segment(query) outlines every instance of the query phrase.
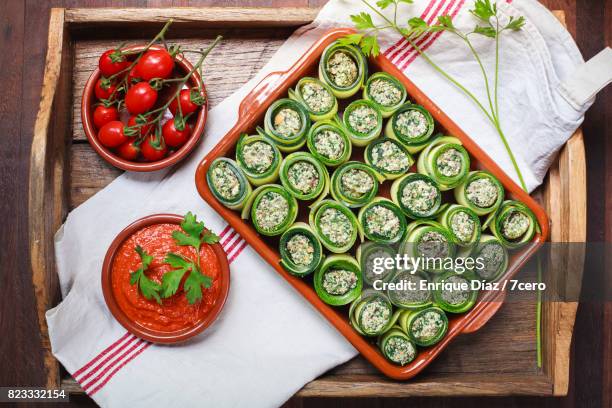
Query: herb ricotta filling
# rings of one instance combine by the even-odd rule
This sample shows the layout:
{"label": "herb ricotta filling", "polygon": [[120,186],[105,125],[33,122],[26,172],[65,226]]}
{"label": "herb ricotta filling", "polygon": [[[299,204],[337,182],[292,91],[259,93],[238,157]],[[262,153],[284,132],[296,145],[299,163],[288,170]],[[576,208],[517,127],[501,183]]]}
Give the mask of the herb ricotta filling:
{"label": "herb ricotta filling", "polygon": [[212,174],[212,180],[214,187],[218,194],[226,200],[230,200],[236,198],[240,192],[240,181],[230,166],[224,162],[220,162],[214,167]]}
{"label": "herb ricotta filling", "polygon": [[450,221],[450,225],[451,229],[454,234],[461,242],[465,242],[470,240],[474,234],[475,228],[475,222],[469,214],[464,211],[456,211],[452,216]]}
{"label": "herb ricotta filling", "polygon": [[393,336],[389,338],[385,345],[385,355],[392,361],[403,366],[414,359],[416,355],[416,351],[414,345],[409,341],[405,338],[400,336]]}
{"label": "herb ricotta filling", "polygon": [[402,191],[401,200],[402,204],[416,214],[421,215],[426,215],[435,205],[438,194],[436,187],[429,182],[424,180],[416,180],[410,182],[405,185]]}
{"label": "herb ricotta filling", "polygon": [[334,208],[328,208],[323,211],[319,221],[319,227],[323,235],[334,244],[341,246],[346,244],[349,242],[354,230],[350,220],[344,213]]}
{"label": "herb ricotta filling", "polygon": [[289,204],[286,198],[282,195],[276,192],[271,191],[265,193],[260,200],[255,211],[255,215],[256,221],[260,228],[267,231],[273,230],[280,225],[286,220],[289,213]]}
{"label": "herb ricotta filling", "polygon": [[320,179],[316,167],[311,163],[304,161],[299,161],[291,165],[290,165],[287,172],[287,176],[290,183],[295,189],[304,194],[308,194],[314,191],[318,186]]}
{"label": "herb ricotta filling", "polygon": [[491,278],[496,274],[505,257],[503,249],[499,244],[495,243],[485,244],[479,255],[482,259],[483,264],[483,268],[479,270],[479,274],[482,278],[486,279]]}
{"label": "herb ricotta filling", "polygon": [[364,265],[364,274],[369,282],[373,282],[376,280],[383,279],[394,270],[385,268],[384,267],[382,273],[378,274],[374,272],[374,264],[376,259],[384,259],[389,258],[393,259],[391,255],[387,252],[383,250],[379,249],[370,253],[365,260]]}
{"label": "herb ricotta filling", "polygon": [[267,143],[261,141],[257,141],[246,145],[242,149],[243,162],[248,169],[256,173],[260,174],[265,172],[269,169],[273,162],[274,156],[273,148]]}
{"label": "herb ricotta filling", "polygon": [[372,99],[377,103],[381,105],[386,107],[393,106],[397,104],[401,101],[402,93],[391,81],[383,79],[376,79],[370,83],[369,88],[369,94]]}
{"label": "herb ricotta filling", "polygon": [[323,289],[330,295],[344,295],[357,286],[357,275],[352,271],[341,269],[331,269],[325,273],[322,280]]}
{"label": "herb ricotta filling", "polygon": [[411,326],[411,332],[416,339],[422,342],[426,342],[435,338],[440,333],[444,326],[444,322],[439,313],[431,311],[428,311],[415,318]]}
{"label": "herb ricotta filling", "polygon": [[457,276],[451,276],[445,279],[445,281],[451,288],[450,290],[441,290],[441,296],[442,300],[450,305],[461,305],[465,303],[469,298],[471,292],[463,290],[457,288],[461,285],[470,284],[467,280],[461,277]]}
{"label": "herb ricotta filling", "polygon": [[302,125],[301,120],[299,113],[292,109],[288,108],[283,108],[275,115],[274,120],[274,128],[277,133],[284,137],[290,137],[296,135],[299,131]]}
{"label": "herb ricotta filling", "polygon": [[381,331],[389,321],[391,311],[388,305],[383,300],[376,298],[366,303],[361,310],[360,319],[361,329],[367,333],[377,333]]}
{"label": "herb ricotta filling", "polygon": [[415,109],[410,109],[399,114],[395,120],[395,124],[398,132],[410,139],[416,138],[420,137],[426,133],[428,129],[428,124],[427,119],[423,113]]}
{"label": "herb ricotta filling", "polygon": [[328,59],[327,66],[327,73],[329,78],[336,86],[343,87],[347,87],[351,85],[356,81],[358,74],[358,68],[354,59],[346,53],[342,51],[337,51]]}
{"label": "herb ricotta filling", "polygon": [[390,141],[384,141],[386,142],[376,144],[371,151],[373,165],[386,171],[393,172],[398,172],[409,169],[410,163],[408,156],[394,143]]}
{"label": "herb ricotta filling", "polygon": [[311,240],[305,235],[301,234],[295,234],[287,241],[286,248],[292,261],[295,265],[302,266],[307,266],[312,264],[314,257],[314,247]]}
{"label": "herb ricotta filling", "polygon": [[436,160],[436,164],[439,172],[443,175],[447,177],[453,177],[459,175],[461,171],[463,162],[463,157],[461,153],[456,149],[450,148],[438,156]]}
{"label": "herb ricotta filling", "polygon": [[362,134],[366,134],[376,128],[378,122],[378,118],[377,113],[374,109],[369,106],[364,105],[360,105],[355,108],[349,113],[348,120],[350,127],[355,131]]}
{"label": "herb ricotta filling", "polygon": [[344,151],[345,144],[341,136],[337,132],[330,130],[324,130],[314,135],[314,146],[317,152],[328,159],[333,160],[339,159]]}
{"label": "herb ricotta filling", "polygon": [[524,235],[527,231],[530,225],[530,220],[528,216],[523,213],[518,211],[514,211],[508,216],[503,220],[502,227],[502,234],[508,239],[512,240],[517,239]]}
{"label": "herb ricotta filling", "polygon": [[420,254],[425,257],[430,258],[442,258],[448,256],[448,242],[445,236],[439,232],[435,231],[426,231],[421,237],[417,245],[417,249]]}
{"label": "herb ricotta filling", "polygon": [[321,84],[313,82],[306,82],[301,88],[302,97],[305,103],[311,111],[318,112],[327,112],[333,107],[333,100],[332,96]]}
{"label": "herb ricotta filling", "polygon": [[359,169],[350,169],[343,173],[340,181],[342,190],[345,196],[354,199],[358,199],[369,193],[374,188],[374,179],[366,171]]}
{"label": "herb ricotta filling", "polygon": [[483,177],[470,182],[466,188],[466,196],[468,200],[478,207],[483,208],[488,208],[494,205],[498,197],[498,190],[496,185],[488,177]]}
{"label": "herb ricotta filling", "polygon": [[367,210],[365,216],[365,227],[370,233],[389,238],[395,237],[399,233],[400,225],[400,219],[392,210],[380,205],[375,205]]}

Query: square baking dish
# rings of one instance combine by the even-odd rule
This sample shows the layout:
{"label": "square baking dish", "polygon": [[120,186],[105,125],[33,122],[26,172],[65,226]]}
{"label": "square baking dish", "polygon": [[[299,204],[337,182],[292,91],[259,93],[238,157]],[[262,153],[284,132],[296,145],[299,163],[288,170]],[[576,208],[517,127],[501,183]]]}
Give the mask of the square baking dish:
{"label": "square baking dish", "polygon": [[[262,123],[267,108],[276,100],[285,96],[302,76],[317,76],[318,61],[324,49],[332,42],[355,31],[347,28],[329,30],[287,71],[269,73],[244,99],[240,105],[236,124],[204,158],[196,169],[195,180],[199,194],[212,207],[285,279],[303,296],[369,361],[388,377],[399,380],[410,379],[424,369],[459,334],[476,332],[497,312],[505,297],[505,292],[481,292],[475,306],[464,314],[449,317],[449,325],[447,335],[436,345],[420,350],[415,360],[405,366],[398,366],[391,363],[382,355],[374,343],[358,334],[351,326],[348,320],[348,307],[335,308],[324,303],[318,296],[309,282],[310,278],[298,278],[287,273],[279,263],[278,237],[265,237],[257,233],[250,223],[240,218],[240,214],[223,206],[212,194],[206,182],[206,173],[213,160],[222,156],[234,157],[235,146],[242,133],[253,134],[257,125]],[[508,279],[515,275],[518,271],[547,239],[549,234],[549,220],[543,209],[505,173],[491,158],[397,68],[383,56],[369,57],[369,72],[385,71],[398,79],[406,88],[409,100],[422,106],[430,112],[436,123],[436,131],[459,138],[471,157],[471,169],[482,169],[491,172],[503,185],[509,198],[523,202],[533,211],[541,228],[532,241],[518,250],[512,251],[507,270],[499,279]],[[379,195],[388,196],[388,182],[380,186]],[[351,158],[361,160],[361,149],[356,149]],[[298,219],[303,221],[303,211]]]}

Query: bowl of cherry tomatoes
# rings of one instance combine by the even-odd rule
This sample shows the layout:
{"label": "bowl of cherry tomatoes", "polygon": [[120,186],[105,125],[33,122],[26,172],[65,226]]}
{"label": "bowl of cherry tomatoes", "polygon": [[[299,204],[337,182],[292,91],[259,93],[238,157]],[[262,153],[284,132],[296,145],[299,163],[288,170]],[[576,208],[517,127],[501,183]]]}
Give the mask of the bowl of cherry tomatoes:
{"label": "bowl of cherry tomatoes", "polygon": [[98,66],[91,75],[84,88],[81,106],[82,125],[91,145],[106,161],[119,168],[131,171],[155,171],[177,163],[188,155],[200,141],[206,123],[208,106],[205,88],[198,70],[204,60],[203,56],[194,67],[184,56],[178,47],[169,47],[148,44],[108,50],[100,56]]}

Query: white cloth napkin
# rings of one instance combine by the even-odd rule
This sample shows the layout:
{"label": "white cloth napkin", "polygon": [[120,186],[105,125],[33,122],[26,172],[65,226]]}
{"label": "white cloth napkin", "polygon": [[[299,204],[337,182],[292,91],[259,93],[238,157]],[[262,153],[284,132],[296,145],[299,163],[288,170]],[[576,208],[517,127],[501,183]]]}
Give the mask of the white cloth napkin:
{"label": "white cloth napkin", "polygon": [[[126,173],[70,213],[55,239],[56,256],[63,301],[46,313],[53,353],[95,401],[103,406],[150,406],[270,407],[280,405],[307,382],[357,354],[352,346],[339,334],[268,265],[232,231],[224,233],[225,247],[231,260],[231,287],[227,303],[218,321],[203,334],[187,344],[173,347],[152,345],[134,338],[115,321],[106,307],[100,287],[100,270],[106,249],[119,231],[137,218],[155,213],[184,213],[193,211],[219,234],[227,225],[197,194],[193,178],[197,163],[235,123],[238,104],[250,89],[269,72],[288,68],[331,26],[352,26],[348,16],[365,9],[360,1],[331,0],[322,10],[314,23],[298,30],[279,50],[257,76],[234,94],[211,110],[203,142],[185,162],[171,169],[149,174]],[[500,98],[503,124],[531,190],[540,184],[554,155],[581,122],[587,105],[574,109],[558,94],[557,87],[583,60],[571,37],[551,14],[534,0],[516,0],[511,4],[499,2],[502,15],[524,14],[528,22],[522,31],[505,36],[503,41]],[[515,175],[497,135],[474,105],[419,58],[412,61],[410,51],[395,45],[399,38],[389,33],[383,40],[383,50],[400,66],[406,64],[404,72],[499,163],[511,176]],[[481,89],[481,76],[463,46],[447,34],[431,37],[427,52],[472,89]],[[456,14],[456,25],[464,27],[474,26],[474,20],[467,10],[472,7],[471,0],[424,0],[400,7],[400,22],[421,14],[427,20],[439,14]],[[491,62],[491,41],[483,38],[475,43],[487,64]]]}

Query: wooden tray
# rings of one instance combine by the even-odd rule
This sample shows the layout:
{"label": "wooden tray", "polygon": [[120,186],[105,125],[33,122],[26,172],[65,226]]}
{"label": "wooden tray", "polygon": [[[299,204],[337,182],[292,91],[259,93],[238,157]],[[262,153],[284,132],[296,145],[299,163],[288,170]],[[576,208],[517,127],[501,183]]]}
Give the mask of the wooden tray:
{"label": "wooden tray", "polygon": [[[241,219],[238,212],[226,208],[212,193],[206,179],[206,175],[212,162],[219,157],[235,157],[235,145],[242,134],[254,134],[256,126],[262,124],[269,106],[277,100],[286,96],[289,89],[294,88],[300,78],[317,76],[320,58],[325,48],[340,38],[356,32],[349,28],[336,28],[328,31],[319,38],[292,67],[283,72],[273,72],[260,81],[241,102],[236,124],[202,160],[196,171],[195,181],[199,194],[211,206],[286,280],[307,300],[369,361],[386,376],[398,380],[408,380],[421,372],[458,336],[479,330],[494,316],[502,304],[505,292],[481,292],[477,303],[470,311],[456,316],[448,315],[449,320],[448,331],[442,340],[434,346],[420,349],[418,355],[410,364],[399,366],[389,362],[372,341],[357,333],[348,321],[348,314],[340,308],[330,306],[321,300],[307,279],[291,276],[281,265],[278,250],[278,237],[266,237],[260,234],[252,227],[251,222]],[[470,154],[470,168],[488,171],[498,179],[505,188],[506,198],[521,201],[532,210],[541,228],[541,233],[537,233],[531,242],[520,249],[512,251],[508,267],[499,280],[511,279],[527,261],[549,237],[549,220],[541,207],[500,169],[490,157],[396,67],[382,55],[368,59],[368,73],[386,72],[399,80],[407,90],[407,99],[422,106],[433,115],[436,125],[436,132],[457,137]],[[353,146],[353,153],[349,160],[361,160],[362,149]],[[390,182],[386,181],[378,192],[379,196],[390,198],[387,190]],[[357,244],[348,252],[354,255]],[[362,96],[357,95],[347,101],[358,99]],[[307,222],[305,214],[299,221]]]}
{"label": "wooden tray", "polygon": [[[80,123],[80,92],[100,53],[125,39],[143,39],[153,34],[167,18],[175,18],[171,34],[185,44],[202,44],[220,32],[227,38],[207,62],[205,81],[209,84],[210,102],[214,106],[253,76],[291,33],[314,18],[317,10],[304,8],[274,9],[225,8],[205,9],[107,9],[52,9],[50,22],[46,67],[40,107],[35,126],[31,157],[29,210],[32,277],[37,297],[37,306],[46,366],[48,387],[61,387],[71,392],[82,392],[76,383],[67,376],[51,353],[44,312],[61,301],[54,264],[53,236],[68,212],[109,183],[120,173],[98,157],[86,142]],[[414,381],[399,382],[386,379],[362,358],[358,357],[306,385],[298,394],[302,396],[374,396],[457,395],[563,395],[568,392],[569,350],[577,303],[547,303],[543,305],[543,367],[536,367],[535,338],[535,301],[503,306],[497,316],[476,335],[462,336]],[[561,152],[543,186],[535,195],[544,206],[552,221],[551,238],[553,242],[584,241],[586,237],[586,181],[583,137],[579,130]],[[566,274],[574,279],[582,274],[582,261],[573,257],[573,262],[564,263]]]}

